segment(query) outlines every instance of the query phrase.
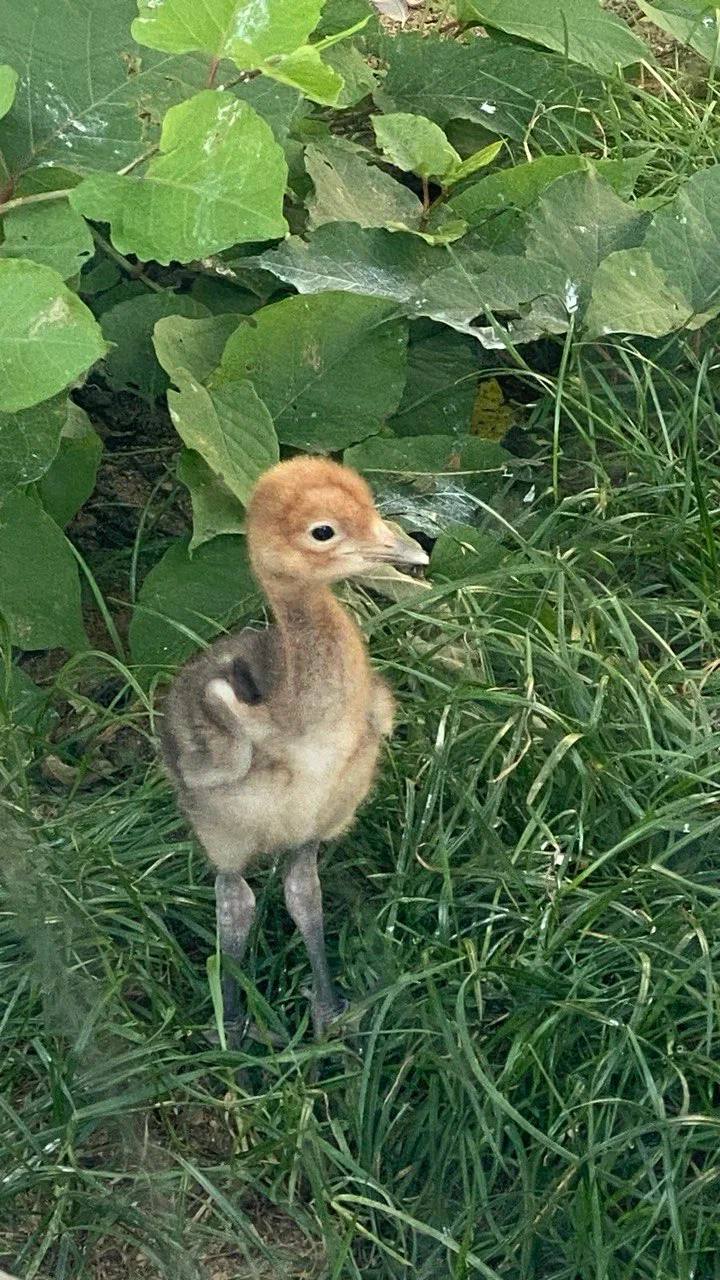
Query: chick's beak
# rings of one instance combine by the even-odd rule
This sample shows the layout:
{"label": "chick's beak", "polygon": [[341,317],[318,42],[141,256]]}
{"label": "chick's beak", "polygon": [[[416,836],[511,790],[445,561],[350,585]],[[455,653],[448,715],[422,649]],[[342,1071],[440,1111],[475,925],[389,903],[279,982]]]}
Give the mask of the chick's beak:
{"label": "chick's beak", "polygon": [[397,525],[384,524],[384,533],[382,553],[382,559],[387,561],[399,568],[427,566],[429,562],[429,558],[417,541],[407,534]]}

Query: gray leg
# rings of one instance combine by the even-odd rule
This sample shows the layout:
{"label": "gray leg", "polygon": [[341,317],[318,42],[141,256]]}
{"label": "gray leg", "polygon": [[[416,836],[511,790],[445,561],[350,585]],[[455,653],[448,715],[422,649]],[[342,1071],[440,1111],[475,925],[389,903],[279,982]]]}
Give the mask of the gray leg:
{"label": "gray leg", "polygon": [[287,908],[304,941],[311,964],[313,979],[311,998],[312,1019],[316,1036],[321,1036],[331,1022],[345,1010],[346,1004],[335,991],[329,973],[325,948],[321,890],[317,867],[317,844],[303,846],[292,854],[284,874],[284,889]]}
{"label": "gray leg", "polygon": [[[247,883],[241,875],[232,873],[219,873],[216,878],[216,907],[218,936],[222,953],[238,964],[242,961],[255,911],[255,896]],[[223,974],[222,982],[224,1018],[228,1041],[234,1048],[239,1043],[245,1030],[246,1015],[244,1010],[241,990],[237,981],[231,974]]]}

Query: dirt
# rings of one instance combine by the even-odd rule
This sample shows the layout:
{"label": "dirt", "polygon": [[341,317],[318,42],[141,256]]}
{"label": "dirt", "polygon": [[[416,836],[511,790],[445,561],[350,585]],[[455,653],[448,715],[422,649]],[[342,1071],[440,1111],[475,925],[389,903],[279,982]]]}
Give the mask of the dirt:
{"label": "dirt", "polygon": [[133,545],[140,517],[155,494],[156,500],[153,516],[153,530],[160,535],[179,536],[187,531],[187,513],[178,490],[174,503],[163,505],[162,498],[177,492],[172,467],[179,443],[165,404],[159,401],[151,406],[133,393],[112,391],[99,382],[90,381],[74,396],[89,415],[105,446],[94,493],[70,526],[69,533],[82,552],[91,556],[98,549],[119,551]]}

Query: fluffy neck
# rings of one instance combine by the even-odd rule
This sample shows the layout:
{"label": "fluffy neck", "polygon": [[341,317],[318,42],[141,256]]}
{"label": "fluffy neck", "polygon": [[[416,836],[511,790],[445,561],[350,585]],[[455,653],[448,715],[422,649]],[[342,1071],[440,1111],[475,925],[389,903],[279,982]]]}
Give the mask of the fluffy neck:
{"label": "fluffy neck", "polygon": [[345,705],[350,687],[366,668],[364,643],[358,629],[348,613],[339,603],[328,586],[285,577],[260,575],[260,584],[273,613],[280,639],[281,663],[281,687],[277,693],[307,721],[324,717]]}

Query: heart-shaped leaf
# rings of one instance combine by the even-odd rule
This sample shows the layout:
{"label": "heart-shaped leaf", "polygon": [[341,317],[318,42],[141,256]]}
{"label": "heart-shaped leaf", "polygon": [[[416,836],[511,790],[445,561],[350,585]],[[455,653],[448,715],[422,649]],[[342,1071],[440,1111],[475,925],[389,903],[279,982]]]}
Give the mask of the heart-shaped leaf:
{"label": "heart-shaped leaf", "polygon": [[224,535],[200,546],[191,557],[187,541],[175,542],[148,574],[142,584],[129,630],[131,654],[135,662],[153,667],[168,668],[184,660],[223,629],[250,613],[258,604],[259,594],[250,573],[244,537]]}
{"label": "heart-shaped leaf", "polygon": [[232,494],[244,505],[256,481],[262,472],[279,460],[279,450],[272,417],[249,381],[231,381],[216,387],[210,392],[183,369],[177,369],[172,378],[179,390],[168,390],[168,402],[173,423],[186,446],[199,454]]}
{"label": "heart-shaped leaf", "polygon": [[16,208],[2,220],[4,239],[0,247],[0,258],[25,258],[52,268],[66,280],[78,274],[95,252],[94,240],[85,221],[65,200]]}
{"label": "heart-shaped leaf", "polygon": [[646,154],[629,160],[590,161],[582,155],[565,154],[541,156],[532,161],[500,170],[487,176],[457,194],[453,194],[449,203],[450,207],[471,225],[479,224],[489,217],[496,217],[498,207],[530,208],[550,185],[565,174],[579,170],[589,171],[594,168],[621,198],[627,198],[632,195],[638,176],[647,165],[650,156]]}
{"label": "heart-shaped leaf", "polygon": [[59,274],[47,267],[22,259],[0,261],[0,410],[13,412],[47,400],[82,374],[106,352],[106,346],[100,328],[88,308],[64,284]]}
{"label": "heart-shaped leaf", "polygon": [[567,62],[564,57],[520,45],[477,39],[464,43],[409,31],[386,41],[384,48],[388,63],[387,77],[375,93],[375,101],[384,112],[401,111],[422,114],[441,126],[459,118],[475,121],[494,133],[522,141],[531,129],[533,140],[542,145],[552,144],[567,149],[568,138],[574,134],[593,136],[586,109],[603,98],[603,83],[587,69]]}
{"label": "heart-shaped leaf", "polygon": [[416,195],[378,167],[370,164],[347,144],[332,142],[320,146],[307,145],[304,163],[315,188],[314,197],[308,201],[309,223],[312,228],[331,222],[354,222],[364,227],[418,227],[422,213],[422,206]]}
{"label": "heart-shaped leaf", "polygon": [[0,65],[0,118],[6,115],[10,109],[14,100],[17,86],[18,76],[14,68],[6,64]]}
{"label": "heart-shaped leaf", "polygon": [[344,87],[343,76],[331,66],[324,62],[318,48],[312,45],[305,45],[288,54],[264,61],[261,65],[262,72],[284,84],[297,88],[307,97],[319,103],[332,106],[339,103]]}
{"label": "heart-shaped leaf", "polygon": [[220,363],[225,346],[240,322],[237,315],[229,314],[216,315],[201,319],[190,319],[174,314],[156,322],[153,335],[153,342],[159,363],[174,382],[177,370],[185,369],[198,383],[205,383]]}
{"label": "heart-shaped leaf", "polygon": [[208,59],[204,55],[172,56],[141,48],[130,38],[130,24],[137,11],[134,0],[96,0],[66,4],[59,10],[56,0],[0,0],[0,41],[4,55],[20,72],[14,106],[3,122],[0,155],[0,185],[40,166],[59,165],[76,172],[119,170],[145,154],[156,143],[161,119],[169,106],[183,100],[207,83]]}
{"label": "heart-shaped leaf", "polygon": [[87,415],[79,406],[69,401],[67,408],[67,418],[61,433],[59,450],[51,465],[39,482],[38,490],[44,508],[61,527],[67,525],[94,490],[99,462],[103,451],[102,441],[93,428]]}
{"label": "heart-shaped leaf", "polygon": [[318,24],[323,0],[262,0],[205,0],[200,6],[193,0],[138,0],[139,15],[132,24],[132,34],[139,43],[173,53],[184,53],[199,50],[217,59],[230,58],[241,69],[252,69],[269,56],[293,52],[304,43]]}
{"label": "heart-shaped leaf", "polygon": [[145,293],[121,302],[103,312],[100,325],[106,338],[113,345],[104,362],[105,377],[113,388],[131,390],[152,400],[164,394],[169,384],[168,376],[158,363],[153,346],[153,335],[155,324],[164,317],[175,318],[207,318],[206,308],[187,294],[168,292]]}
{"label": "heart-shaped leaf", "polygon": [[639,249],[631,247],[608,256],[593,281],[592,300],[586,323],[591,333],[634,332],[660,336],[684,324],[697,329],[720,312],[720,164],[695,173],[680,189],[674,199],[654,214]]}
{"label": "heart-shaped leaf", "polygon": [[342,294],[324,294],[313,297],[292,297],[266,307],[257,313],[255,325],[241,325],[228,341],[220,368],[209,383],[212,388],[248,378],[272,415],[281,442],[309,450],[338,450],[379,430],[385,418],[397,408],[405,383],[407,326],[396,318],[396,307],[379,301]]}
{"label": "heart-shaped leaf", "polygon": [[0,505],[0,562],[3,568],[0,578],[0,610],[9,627],[12,643],[23,649],[32,650],[61,647],[74,652],[86,644],[80,604],[80,589],[77,565],[65,536],[39,503],[20,490],[6,496]]}
{"label": "heart-shaped leaf", "polygon": [[61,433],[67,417],[67,398],[61,395],[16,413],[0,413],[0,494],[4,494],[19,486],[39,479],[51,464],[59,448]]}
{"label": "heart-shaped leaf", "polygon": [[425,178],[433,177],[441,179],[462,163],[461,158],[447,139],[442,129],[424,116],[400,112],[371,117],[378,146],[392,163],[400,169],[413,172]]}
{"label": "heart-shaped leaf", "polygon": [[205,90],[166,113],[160,144],[161,155],[150,163],[144,176],[97,174],[87,178],[69,194],[72,205],[90,219],[110,222],[113,242],[120,251],[166,263],[175,260],[184,262],[212,254],[237,243],[266,240],[284,236],[287,226],[282,211],[287,174],[284,154],[267,123],[247,104],[230,93]]}
{"label": "heart-shaped leaf", "polygon": [[653,58],[649,49],[620,16],[600,7],[599,0],[532,0],[532,6],[524,0],[459,0],[458,15],[461,21],[477,21],[556,51],[603,74],[611,74],[617,66],[625,66]]}
{"label": "heart-shaped leaf", "polygon": [[190,553],[204,543],[220,535],[244,533],[244,510],[240,501],[231,493],[198,453],[185,448],[180,455],[177,472],[178,479],[188,488],[193,514],[193,533],[189,546]]}

